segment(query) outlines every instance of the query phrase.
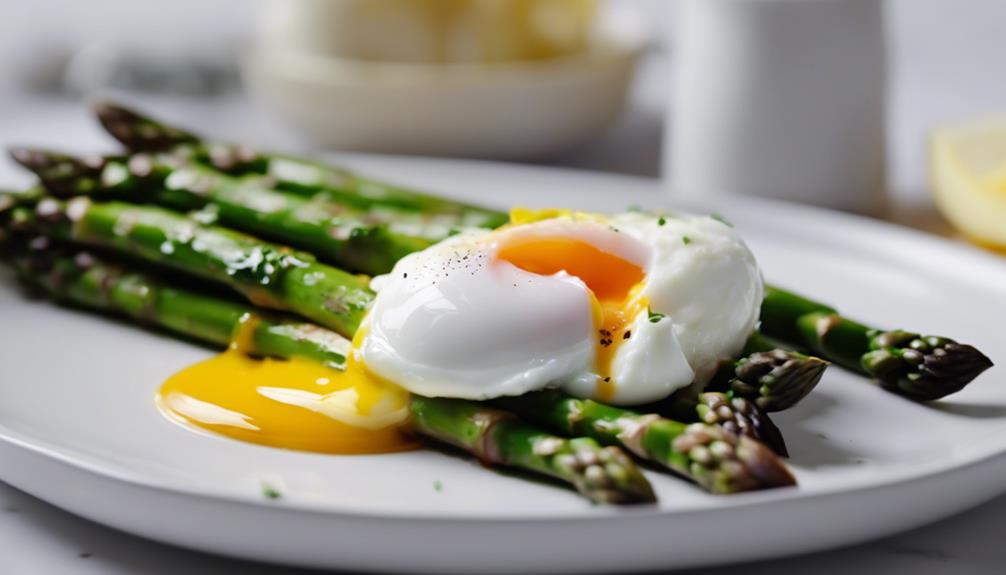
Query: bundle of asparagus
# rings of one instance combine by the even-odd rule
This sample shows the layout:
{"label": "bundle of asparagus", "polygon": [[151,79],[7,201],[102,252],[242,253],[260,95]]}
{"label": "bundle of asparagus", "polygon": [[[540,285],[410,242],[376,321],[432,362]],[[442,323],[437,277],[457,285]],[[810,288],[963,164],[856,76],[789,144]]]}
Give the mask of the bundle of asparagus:
{"label": "bundle of asparagus", "polygon": [[[596,404],[571,419],[570,407],[580,400],[555,392],[506,401],[521,415],[536,421],[576,421],[577,427],[559,437],[526,423],[506,410],[470,401],[412,396],[410,430],[467,450],[490,464],[504,465],[550,476],[569,483],[593,501],[611,503],[651,501],[654,497],[647,481],[620,447],[626,447],[639,457],[665,466],[716,494],[792,485],[792,477],[771,451],[757,441],[705,423],[686,423]],[[344,366],[348,342],[338,334],[320,326],[287,317],[265,314],[247,305],[172,285],[151,274],[137,271],[85,250],[59,246],[49,236],[36,236],[11,252],[24,282],[63,302],[120,315],[216,346],[227,346],[243,317],[253,313],[259,317],[247,353],[280,358],[304,357],[336,367]],[[699,399],[700,414],[719,394]]]}
{"label": "bundle of asparagus", "polygon": [[[496,227],[508,220],[506,214],[390,185],[309,160],[254,152],[242,146],[216,144],[113,104],[97,106],[99,121],[128,148],[125,155],[89,159],[22,148],[12,152],[15,159],[38,175],[42,186],[23,193],[0,195],[0,236],[26,283],[60,301],[125,316],[215,346],[227,345],[244,315],[260,316],[248,354],[282,358],[303,357],[339,368],[346,362],[342,354],[373,297],[366,280],[350,272],[386,272],[402,255],[425,247],[464,226]],[[902,332],[874,333],[838,316],[829,308],[772,288],[762,310],[764,334],[753,334],[743,357],[724,366],[702,394],[679,394],[641,414],[549,391],[486,403],[414,396],[409,427],[416,434],[463,448],[487,462],[547,475],[571,485],[595,502],[624,503],[653,500],[652,489],[624,450],[665,467],[716,494],[793,485],[793,478],[771,450],[786,454],[781,435],[764,412],[790,408],[815,387],[828,363],[804,352],[810,352],[878,378],[885,388],[916,399],[932,399],[958,390],[991,364],[979,351],[943,338],[908,337]],[[247,298],[251,306],[179,286],[162,275],[166,270],[224,285]],[[139,265],[162,270],[151,274]]]}
{"label": "bundle of asparagus", "polygon": [[[35,172],[53,195],[98,194],[137,196],[179,210],[207,206],[209,217],[219,217],[224,224],[313,252],[322,259],[362,273],[382,273],[408,251],[422,248],[416,243],[437,241],[459,226],[496,227],[508,221],[508,214],[373,180],[350,171],[308,159],[255,151],[243,145],[209,142],[192,133],[112,103],[100,103],[93,109],[101,125],[131,153],[126,157],[80,159],[57,153],[23,149],[13,151],[16,160]],[[758,402],[765,410],[784,409],[796,403],[814,386],[785,385],[774,371],[776,363],[809,357],[779,353],[796,349],[817,354],[851,370],[875,378],[885,389],[916,400],[935,400],[960,390],[992,364],[987,357],[975,348],[941,336],[920,336],[912,331],[871,329],[837,315],[832,308],[771,285],[762,309],[763,333],[774,340],[755,334],[745,352],[770,352],[745,367],[746,377],[762,380],[757,386],[739,384],[730,391]],[[350,249],[325,235],[356,239]],[[722,389],[733,377],[720,377],[717,383]],[[779,395],[779,388],[787,393],[783,401],[766,397]],[[823,317],[834,318],[830,325],[815,321]],[[818,327],[829,334],[824,337],[814,334]],[[293,198],[310,200],[307,207]]]}

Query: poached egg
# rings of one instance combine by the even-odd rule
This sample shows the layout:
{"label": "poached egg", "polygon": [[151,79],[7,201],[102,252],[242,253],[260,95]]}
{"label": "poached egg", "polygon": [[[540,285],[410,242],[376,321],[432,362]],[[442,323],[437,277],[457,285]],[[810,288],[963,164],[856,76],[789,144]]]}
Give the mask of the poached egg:
{"label": "poached egg", "polygon": [[352,353],[369,371],[416,394],[481,400],[558,386],[574,395],[626,406],[659,400],[686,386],[708,380],[721,362],[738,354],[757,323],[763,292],[761,273],[751,252],[730,225],[710,216],[627,213],[610,216],[560,211],[514,210],[510,225],[494,231],[471,230],[401,259],[390,273],[371,282],[378,295],[363,325],[361,343]]}

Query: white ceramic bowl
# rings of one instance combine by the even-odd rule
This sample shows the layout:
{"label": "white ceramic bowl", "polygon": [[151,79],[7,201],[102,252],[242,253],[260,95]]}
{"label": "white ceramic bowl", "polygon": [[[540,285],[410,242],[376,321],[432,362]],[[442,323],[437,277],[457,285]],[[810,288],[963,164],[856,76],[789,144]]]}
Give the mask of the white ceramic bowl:
{"label": "white ceramic bowl", "polygon": [[497,159],[526,159],[544,157],[580,144],[599,134],[615,120],[623,108],[643,39],[636,26],[601,26],[588,51],[571,57],[534,61],[477,65],[463,64],[420,64],[355,60],[273,49],[256,51],[244,64],[245,79],[251,91],[315,144],[333,148],[394,153],[467,156]]}

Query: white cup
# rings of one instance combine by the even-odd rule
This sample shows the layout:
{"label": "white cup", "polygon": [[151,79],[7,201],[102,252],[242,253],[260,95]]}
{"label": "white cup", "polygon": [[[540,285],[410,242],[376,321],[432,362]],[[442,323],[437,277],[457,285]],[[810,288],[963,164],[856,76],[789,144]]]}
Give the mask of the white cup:
{"label": "white cup", "polygon": [[815,204],[826,207],[865,213],[875,212],[882,207],[885,176],[885,48],[882,0],[683,0],[678,21],[674,98],[665,133],[671,138],[664,150],[664,172],[676,194],[687,196],[714,194],[749,194]]}

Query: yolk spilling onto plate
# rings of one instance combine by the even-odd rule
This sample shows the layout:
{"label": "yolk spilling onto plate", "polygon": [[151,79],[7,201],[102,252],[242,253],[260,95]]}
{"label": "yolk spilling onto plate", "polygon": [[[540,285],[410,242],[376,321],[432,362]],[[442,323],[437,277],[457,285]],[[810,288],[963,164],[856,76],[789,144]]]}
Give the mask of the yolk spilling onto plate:
{"label": "yolk spilling onto plate", "polygon": [[638,265],[581,240],[570,238],[529,238],[513,242],[501,247],[496,256],[524,270],[541,275],[552,275],[561,271],[580,278],[592,292],[594,323],[596,330],[595,370],[598,375],[598,396],[608,401],[614,396],[616,383],[611,378],[611,365],[618,347],[632,335],[629,328],[639,313],[647,309],[649,303],[641,295],[646,272]]}
{"label": "yolk spilling onto plate", "polygon": [[371,454],[408,450],[418,446],[399,431],[408,414],[408,393],[372,375],[350,354],[344,371],[306,359],[254,359],[245,354],[256,322],[253,317],[243,322],[230,348],[222,354],[184,369],[165,382],[158,395],[158,406],[173,419],[235,439],[275,447],[334,454]]}

